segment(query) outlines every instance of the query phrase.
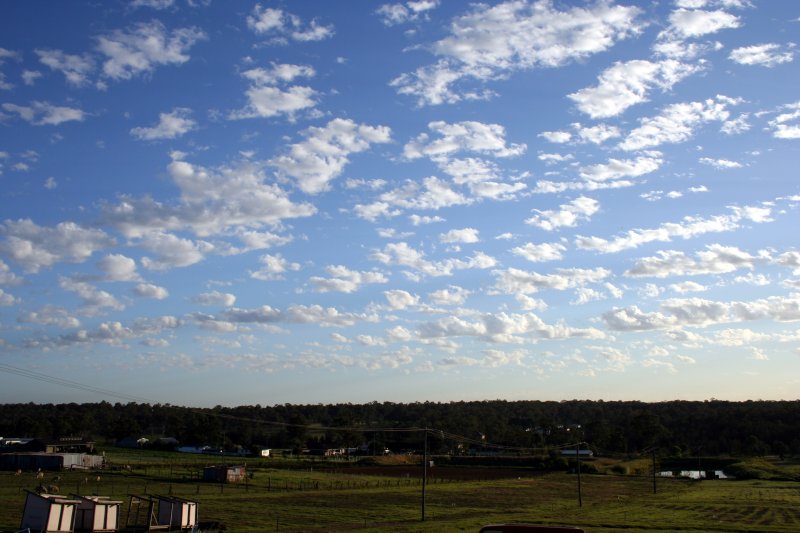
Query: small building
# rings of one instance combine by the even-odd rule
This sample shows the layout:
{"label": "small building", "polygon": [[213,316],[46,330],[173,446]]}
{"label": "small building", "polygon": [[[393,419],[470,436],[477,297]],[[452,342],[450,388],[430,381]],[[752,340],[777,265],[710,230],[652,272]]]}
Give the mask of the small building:
{"label": "small building", "polygon": [[238,483],[246,481],[246,466],[244,465],[231,466],[227,465],[221,465],[219,466],[211,466],[203,468],[203,477],[204,481],[210,481],[220,483]]}
{"label": "small building", "polygon": [[94,442],[85,440],[79,437],[63,437],[53,441],[46,442],[44,452],[49,453],[90,453],[94,451]]}
{"label": "small building", "polygon": [[260,457],[265,458],[270,457],[271,453],[271,449],[267,448],[261,448],[259,451]]}
{"label": "small building", "polygon": [[111,500],[103,496],[76,496],[81,502],[78,506],[76,515],[75,528],[77,532],[97,533],[116,532],[119,526],[121,501]]}
{"label": "small building", "polygon": [[57,495],[45,494],[38,494],[28,490],[20,528],[43,533],[73,533],[78,505],[82,502],[77,499],[65,498]]}
{"label": "small building", "polygon": [[157,513],[159,524],[168,525],[172,528],[179,528],[184,529],[193,528],[198,525],[198,506],[197,502],[171,496],[156,496],[158,503],[158,513]]}
{"label": "small building", "polygon": [[170,530],[176,528],[181,530],[195,528],[198,524],[198,506],[197,502],[171,496],[141,496],[131,495],[126,522],[126,530],[139,531]]}
{"label": "small building", "polygon": [[83,453],[55,453],[29,452],[27,453],[12,453],[0,454],[0,469],[9,470],[46,470],[50,471],[98,468],[103,467],[104,457],[99,455],[91,455]]}
{"label": "small building", "polygon": [[565,458],[573,458],[578,457],[584,459],[589,458],[593,458],[594,454],[592,450],[588,449],[577,449],[579,450],[571,449],[560,449],[560,455]]}

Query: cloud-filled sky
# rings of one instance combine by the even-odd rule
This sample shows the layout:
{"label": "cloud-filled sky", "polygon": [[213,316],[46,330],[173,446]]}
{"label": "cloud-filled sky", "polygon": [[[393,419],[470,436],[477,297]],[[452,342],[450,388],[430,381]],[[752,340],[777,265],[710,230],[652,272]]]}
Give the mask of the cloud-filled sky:
{"label": "cloud-filled sky", "polygon": [[0,338],[0,402],[114,400],[99,394],[19,377],[10,367],[110,390],[152,402],[202,406],[251,404],[500,399],[796,399],[800,388],[800,50],[800,3],[789,0],[527,1],[476,3],[436,0],[398,2],[224,2],[217,0],[136,0],[127,2],[5,2],[0,8]]}

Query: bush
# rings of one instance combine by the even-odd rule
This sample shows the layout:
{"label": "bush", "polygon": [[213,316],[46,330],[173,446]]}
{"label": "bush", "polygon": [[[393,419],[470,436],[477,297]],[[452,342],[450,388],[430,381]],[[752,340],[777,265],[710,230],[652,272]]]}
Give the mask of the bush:
{"label": "bush", "polygon": [[613,465],[610,469],[611,472],[618,475],[629,475],[630,471],[628,467],[624,465],[616,464],[617,465]]}

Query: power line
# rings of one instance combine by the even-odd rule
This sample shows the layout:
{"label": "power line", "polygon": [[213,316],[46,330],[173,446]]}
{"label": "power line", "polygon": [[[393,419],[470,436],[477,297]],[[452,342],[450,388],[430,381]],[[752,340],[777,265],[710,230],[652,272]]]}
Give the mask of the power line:
{"label": "power line", "polygon": [[101,395],[108,396],[134,402],[141,402],[148,403],[150,400],[130,395],[121,392],[101,388],[74,381],[56,377],[2,363],[0,363],[0,371],[43,382]]}

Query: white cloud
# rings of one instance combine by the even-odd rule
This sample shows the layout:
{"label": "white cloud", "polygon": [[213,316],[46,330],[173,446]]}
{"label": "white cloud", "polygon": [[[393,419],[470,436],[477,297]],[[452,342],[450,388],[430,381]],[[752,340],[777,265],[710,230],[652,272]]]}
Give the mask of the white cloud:
{"label": "white cloud", "polygon": [[696,259],[692,258],[682,251],[671,250],[660,251],[654,256],[638,259],[633,267],[624,273],[627,277],[654,277],[661,278],[673,276],[703,275],[712,274],[730,273],[742,268],[753,270],[757,265],[768,260],[765,256],[753,256],[735,247],[714,244],[708,246],[706,250],[695,253]]}
{"label": "white cloud", "polygon": [[713,167],[717,169],[724,169],[741,168],[742,166],[739,162],[723,159],[716,159],[704,157],[699,159],[699,162]]}
{"label": "white cloud", "polygon": [[610,329],[620,331],[640,331],[656,329],[672,329],[684,327],[707,327],[719,324],[766,320],[785,322],[800,320],[800,296],[795,294],[788,296],[776,296],[750,301],[742,301],[722,302],[697,298],[681,299],[670,299],[663,302],[660,307],[665,312],[643,312],[636,306],[623,309],[616,309],[603,314],[602,319]]}
{"label": "white cloud", "polygon": [[427,12],[439,6],[439,0],[410,0],[404,3],[383,4],[376,10],[376,14],[379,15],[384,25],[388,26],[392,26],[406,23],[416,21],[425,16]]}
{"label": "white cloud", "polygon": [[135,260],[120,254],[109,254],[100,260],[97,265],[105,274],[104,279],[107,281],[139,281],[140,277],[136,271],[136,264]]}
{"label": "white cloud", "polygon": [[175,0],[132,0],[130,5],[134,8],[146,7],[158,10],[162,10],[170,8],[174,5]]}
{"label": "white cloud", "polygon": [[682,63],[673,59],[669,59],[656,63],[644,60],[634,60],[623,63],[619,62],[599,75],[597,86],[583,89],[567,96],[576,103],[579,110],[587,114],[593,119],[617,116],[632,106],[646,101],[650,90],[654,88],[667,91],[684,78],[702,70],[702,66]]}
{"label": "white cloud", "polygon": [[473,269],[484,269],[491,268],[497,264],[495,259],[481,252],[477,252],[467,259],[448,259],[437,262],[431,262],[424,258],[424,253],[417,251],[404,242],[387,244],[382,251],[375,251],[370,258],[387,265],[395,265],[404,266],[420,272],[426,275],[435,277],[442,276],[451,276],[454,270]]}
{"label": "white cloud", "polygon": [[703,102],[694,102],[673,104],[665,108],[660,115],[640,119],[640,126],[629,133],[625,140],[619,144],[619,148],[628,151],[655,147],[665,143],[678,143],[688,140],[694,133],[694,129],[705,123],[713,121],[726,121],[730,114],[726,106],[739,103],[740,101],[718,95],[715,99],[708,99]]}
{"label": "white cloud", "polygon": [[182,193],[178,205],[170,205],[158,202],[148,197],[137,199],[125,197],[116,205],[105,205],[103,211],[105,219],[128,237],[140,237],[150,232],[188,229],[201,236],[233,231],[252,249],[265,247],[286,242],[286,238],[267,233],[252,231],[266,225],[278,226],[285,219],[311,216],[316,210],[311,204],[291,202],[286,192],[269,180],[262,165],[246,162],[241,163],[237,166],[211,169],[183,161],[174,161],[168,165],[169,175]]}
{"label": "white cloud", "polygon": [[729,59],[737,63],[745,65],[757,65],[771,68],[780,64],[791,62],[794,58],[794,53],[791,44],[788,50],[782,50],[781,45],[774,43],[763,44],[737,48],[730,52]]}
{"label": "white cloud", "polygon": [[50,325],[65,329],[80,327],[80,319],[70,315],[65,308],[52,305],[46,305],[37,311],[33,311],[22,313],[16,318],[19,323],[29,323],[50,326]]}
{"label": "white cloud", "polygon": [[[396,216],[402,213],[397,208],[407,209],[434,210],[457,205],[469,205],[473,200],[453,189],[449,183],[434,176],[430,176],[419,182],[410,180],[400,187],[380,195],[377,201],[366,205],[359,204],[355,205],[355,211],[358,216],[367,220],[373,221],[380,216]],[[429,220],[436,221],[436,216]]]}
{"label": "white cloud", "polygon": [[58,125],[65,122],[75,121],[82,122],[86,117],[86,113],[80,109],[62,106],[55,106],[47,102],[33,101],[30,106],[20,106],[15,104],[7,103],[2,104],[2,108],[7,111],[18,114],[23,120],[37,126],[46,125]]}
{"label": "white cloud", "polygon": [[742,113],[736,118],[724,121],[720,131],[727,135],[733,135],[742,133],[749,130],[751,126],[749,122],[750,117],[748,113]]}
{"label": "white cloud", "polygon": [[580,172],[581,178],[591,181],[598,181],[617,180],[621,178],[632,177],[637,177],[654,172],[659,169],[663,162],[662,158],[650,157],[639,157],[634,160],[626,160],[610,159],[608,163],[593,165],[581,168]]}
{"label": "white cloud", "polygon": [[584,127],[579,123],[571,124],[576,131],[579,137],[582,142],[590,142],[596,144],[601,144],[609,139],[619,137],[621,134],[618,127],[605,124],[599,124],[589,127]]}
{"label": "white cloud", "polygon": [[236,296],[230,293],[224,293],[217,291],[210,291],[212,292],[203,293],[193,298],[192,301],[201,305],[231,307],[235,304]]}
{"label": "white cloud", "polygon": [[712,11],[708,11],[700,9],[691,9],[679,8],[671,13],[669,17],[670,26],[666,31],[667,34],[682,38],[693,38],[717,32],[724,29],[731,29],[738,28],[741,23],[739,18],[724,11],[718,10]]}
{"label": "white cloud", "polygon": [[543,243],[539,244],[527,243],[525,245],[513,248],[511,252],[532,262],[540,262],[560,260],[564,257],[562,253],[566,251],[566,247],[559,243]]}
{"label": "white cloud", "polygon": [[727,215],[719,215],[706,218],[687,216],[679,223],[665,223],[656,228],[629,230],[624,234],[611,240],[595,237],[578,236],[575,241],[578,248],[598,251],[602,253],[614,253],[652,242],[668,242],[675,238],[687,239],[706,234],[731,231],[740,227],[742,221],[749,220],[757,223],[770,222],[771,209],[767,207],[745,207],[741,208],[732,206],[733,214]]}
{"label": "white cloud", "polygon": [[714,332],[714,343],[726,346],[747,346],[757,342],[763,342],[773,339],[770,335],[754,331],[750,329],[729,329],[731,328]]}
{"label": "white cloud", "polygon": [[0,225],[0,234],[4,237],[0,244],[0,253],[22,265],[25,270],[33,273],[61,262],[81,263],[88,259],[94,252],[114,244],[114,240],[101,230],[95,229],[87,229],[73,222],[62,222],[53,227],[39,226],[27,218],[14,221],[8,219]]}
{"label": "white cloud", "polygon": [[389,308],[393,310],[402,310],[419,304],[420,297],[403,290],[390,290],[383,293],[388,303]]}
{"label": "white cloud", "polygon": [[218,317],[206,315],[195,314],[193,318],[200,323],[211,323],[224,328],[228,325],[235,329],[238,324],[245,324],[266,325],[279,323],[302,324],[315,324],[326,327],[335,326],[350,326],[363,321],[376,321],[376,317],[372,315],[340,312],[335,308],[316,305],[291,305],[284,312],[266,305],[265,305],[258,308],[245,309],[235,308],[227,310]]}
{"label": "white cloud", "polygon": [[36,49],[35,52],[38,56],[41,63],[53,70],[61,72],[65,77],[67,82],[72,85],[79,87],[87,85],[90,81],[89,76],[94,71],[95,65],[94,61],[89,55],[85,54],[80,56],[67,54],[60,50],[48,49]]}
{"label": "white cloud", "polygon": [[[42,73],[38,71],[24,70],[21,76],[26,86],[33,86],[38,79],[42,77]],[[0,88],[2,88],[2,73],[0,73]]]}
{"label": "white cloud", "polygon": [[548,165],[570,161],[574,159],[574,155],[570,154],[550,153],[541,153],[536,157],[540,160],[544,162]]}
{"label": "white cloud", "polygon": [[530,294],[545,290],[565,290],[572,289],[592,283],[598,283],[610,277],[612,273],[608,269],[598,268],[592,269],[581,269],[577,268],[567,269],[556,269],[554,274],[544,274],[512,268],[506,270],[494,271],[496,278],[495,288],[503,294]]}
{"label": "white cloud", "polygon": [[[20,55],[18,52],[10,50],[0,47],[0,66],[2,66],[8,58],[9,59],[20,60]],[[14,84],[7,82],[4,73],[0,71],[0,90],[10,90],[14,88]]]}
{"label": "white cloud", "polygon": [[356,123],[348,119],[334,119],[323,127],[311,127],[304,132],[305,141],[291,146],[289,153],[272,159],[269,163],[282,173],[294,178],[302,191],[313,195],[329,189],[329,182],[341,174],[351,155],[367,150],[371,144],[388,143],[390,139],[391,130],[385,126],[375,127]]}
{"label": "white cloud", "polygon": [[682,294],[692,292],[702,292],[707,290],[707,287],[695,282],[691,281],[685,281],[678,283],[672,284],[668,287],[673,291]]}
{"label": "white cloud", "polygon": [[301,42],[318,41],[332,37],[334,33],[334,27],[321,25],[315,18],[307,25],[297,16],[276,8],[262,8],[260,4],[256,4],[247,19],[247,26],[258,35],[272,36],[274,43],[283,44],[288,39]]}
{"label": "white cloud", "polygon": [[300,264],[288,261],[279,254],[265,254],[260,257],[259,261],[262,265],[259,270],[250,272],[250,277],[256,279],[267,281],[281,280],[284,279],[283,274],[289,271],[296,271],[300,270]]}
{"label": "white cloud", "polygon": [[438,305],[463,305],[472,293],[472,291],[459,286],[450,285],[448,288],[435,291],[428,294],[429,299],[434,303]]}
{"label": "white cloud", "polygon": [[386,331],[387,339],[392,342],[407,342],[413,339],[412,334],[408,329],[401,326],[396,326]]}
{"label": "white cloud", "polygon": [[185,267],[202,261],[208,253],[213,252],[213,245],[203,241],[194,241],[163,232],[152,232],[143,236],[140,240],[139,245],[146,250],[156,254],[156,258],[144,257],[140,260],[144,267],[151,270],[166,270],[177,267]]}
{"label": "white cloud", "polygon": [[175,108],[171,113],[159,113],[159,123],[151,127],[137,127],[130,130],[131,135],[140,140],[150,140],[173,139],[177,138],[194,129],[198,123],[190,118],[191,110],[187,108]]}
{"label": "white cloud", "polygon": [[110,293],[93,286],[88,283],[74,280],[69,278],[61,277],[59,281],[59,286],[66,291],[74,292],[82,299],[82,308],[85,313],[89,315],[95,315],[103,308],[110,308],[116,310],[122,310],[125,306],[121,303]]}
{"label": "white cloud", "polygon": [[546,131],[539,134],[538,136],[543,138],[550,142],[560,144],[566,143],[570,141],[572,137],[572,133],[565,131]]}
{"label": "white cloud", "polygon": [[556,10],[550,2],[513,1],[490,6],[477,5],[468,13],[453,20],[450,27],[450,35],[432,45],[431,50],[440,58],[437,63],[397,77],[392,83],[400,93],[415,96],[419,105],[434,105],[488,97],[488,92],[467,88],[469,81],[483,82],[504,77],[513,71],[562,66],[572,60],[585,58],[608,49],[617,41],[637,34],[642,27],[636,19],[641,12],[637,7],[616,6],[601,2],[588,7],[576,7],[563,11]]}
{"label": "white cloud", "polygon": [[169,294],[166,288],[148,283],[140,283],[135,287],[134,292],[137,296],[151,299],[162,300],[167,298]]}
{"label": "white cloud", "polygon": [[414,226],[418,226],[436,223],[443,222],[446,220],[442,218],[437,216],[422,216],[414,214],[409,216],[409,219]]}
{"label": "white cloud", "polygon": [[11,294],[7,293],[0,287],[0,306],[11,306],[20,303],[19,299]]}
{"label": "white cloud", "polygon": [[270,69],[258,68],[247,70],[242,75],[253,83],[246,93],[249,103],[245,108],[230,113],[229,117],[233,119],[252,118],[258,117],[265,118],[286,115],[290,121],[294,121],[296,113],[305,109],[312,109],[317,103],[317,92],[309,87],[296,85],[281,88],[280,85],[290,83],[298,77],[310,78],[316,74],[312,67],[303,65],[273,63]]}
{"label": "white cloud", "polygon": [[103,72],[107,77],[117,80],[125,80],[151,72],[158,66],[174,64],[179,65],[191,59],[187,52],[197,42],[206,38],[205,33],[196,28],[180,28],[169,32],[161,22],[153,21],[139,24],[129,31],[119,30],[97,38],[97,49],[108,58],[103,64]]}
{"label": "white cloud", "polygon": [[562,204],[559,211],[551,210],[534,210],[537,214],[525,221],[525,223],[538,227],[547,231],[551,231],[563,227],[574,227],[581,221],[587,221],[593,215],[599,211],[599,202],[593,199],[586,197],[580,197],[566,204]]}
{"label": "white cloud", "polygon": [[416,159],[422,157],[427,157],[434,160],[451,155],[460,151],[467,151],[490,155],[494,157],[511,157],[523,154],[527,148],[525,144],[513,144],[507,145],[505,137],[505,128],[498,124],[489,124],[473,121],[467,121],[455,123],[449,123],[442,121],[436,121],[428,124],[429,129],[439,137],[431,141],[429,134],[423,133],[405,145],[404,150],[404,156],[409,159]]}
{"label": "white cloud", "polygon": [[435,322],[422,323],[419,328],[419,335],[421,339],[435,339],[449,337],[476,337],[488,342],[521,344],[528,337],[536,339],[564,339],[577,337],[582,338],[600,339],[605,338],[605,334],[594,328],[573,328],[562,323],[551,325],[547,324],[535,314],[515,314],[500,313],[483,315],[474,322],[469,322],[461,318],[452,316],[443,318]]}
{"label": "white cloud", "polygon": [[325,278],[316,276],[310,278],[310,282],[315,286],[315,292],[329,292],[333,291],[347,293],[351,293],[360,289],[363,284],[381,284],[389,282],[383,273],[374,271],[362,272],[352,270],[342,265],[332,265],[325,268],[329,277]]}
{"label": "white cloud", "polygon": [[7,285],[12,286],[22,284],[24,281],[24,279],[16,275],[4,261],[0,260],[0,285]]}
{"label": "white cloud", "polygon": [[464,228],[462,229],[453,229],[444,234],[440,234],[439,239],[441,243],[458,243],[471,244],[480,242],[479,231],[474,228]]}
{"label": "white cloud", "polygon": [[794,251],[790,251],[782,254],[776,259],[776,263],[782,266],[795,269],[793,271],[793,275],[800,275],[800,252]]}
{"label": "white cloud", "polygon": [[773,137],[781,139],[800,139],[800,101],[783,106],[788,112],[779,114],[777,117],[769,122],[770,127],[773,128]]}

